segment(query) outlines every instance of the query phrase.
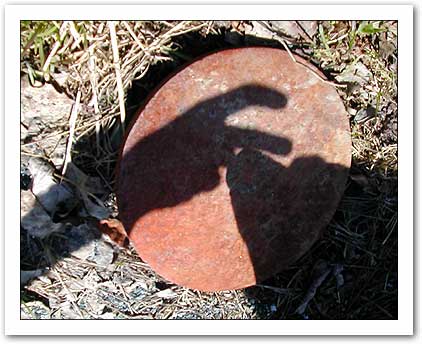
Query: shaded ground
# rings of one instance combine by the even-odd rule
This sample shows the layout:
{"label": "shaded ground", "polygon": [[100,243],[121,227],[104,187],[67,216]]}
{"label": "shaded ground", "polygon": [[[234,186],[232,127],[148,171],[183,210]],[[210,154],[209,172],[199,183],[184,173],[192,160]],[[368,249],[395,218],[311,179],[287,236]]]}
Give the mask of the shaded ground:
{"label": "shaded ground", "polygon": [[[175,22],[119,23],[116,27],[122,85],[117,82],[115,67],[112,62],[112,38],[107,23],[61,23],[22,22],[21,196],[23,209],[21,226],[22,318],[28,318],[255,319],[397,319],[397,65],[396,22]],[[323,238],[293,266],[260,285],[243,290],[211,293],[193,291],[166,282],[141,261],[132,248],[120,248],[98,231],[96,224],[100,218],[118,216],[113,193],[115,163],[121,138],[119,90],[126,94],[126,123],[151,90],[174,69],[199,55],[220,48],[256,44],[270,45],[295,52],[320,67],[330,81],[343,85],[338,90],[350,115],[353,163],[345,195]],[[73,125],[69,117],[76,104],[79,109]],[[70,135],[72,144],[66,151]]]}

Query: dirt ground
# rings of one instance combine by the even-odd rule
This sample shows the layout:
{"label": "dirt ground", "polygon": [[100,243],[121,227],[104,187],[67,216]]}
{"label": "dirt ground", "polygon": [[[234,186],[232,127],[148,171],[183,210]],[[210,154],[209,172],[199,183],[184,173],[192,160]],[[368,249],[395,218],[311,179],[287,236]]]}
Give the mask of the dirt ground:
{"label": "dirt ground", "polygon": [[[397,319],[397,54],[397,22],[316,21],[122,22],[47,22],[21,21],[21,319]],[[259,285],[240,290],[208,293],[177,286],[163,279],[141,260],[131,245],[120,246],[99,230],[99,220],[118,218],[114,189],[117,154],[122,141],[122,132],[150,92],[171,72],[200,55],[224,48],[259,45],[272,46],[301,56],[319,68],[341,97],[349,115],[352,143],[352,164],[346,190],[336,213],[319,241],[294,265]]]}

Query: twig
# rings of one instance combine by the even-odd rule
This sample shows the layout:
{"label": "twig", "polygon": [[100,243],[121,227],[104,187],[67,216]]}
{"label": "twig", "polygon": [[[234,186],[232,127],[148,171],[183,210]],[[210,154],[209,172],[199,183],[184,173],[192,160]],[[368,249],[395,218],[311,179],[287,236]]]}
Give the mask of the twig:
{"label": "twig", "polygon": [[71,50],[73,50],[79,45],[83,38],[78,32],[73,21],[70,21],[69,24],[69,29],[72,36],[74,40],[74,42],[71,47]]}
{"label": "twig", "polygon": [[301,21],[296,20],[295,22],[297,26],[300,30],[306,37],[307,38],[305,38],[308,43],[313,43],[313,39],[312,38],[308,33],[303,27],[301,23],[299,22]]}
{"label": "twig", "polygon": [[332,86],[342,88],[347,88],[347,85],[342,84],[338,84],[334,82],[329,81],[323,78],[317,73],[308,66],[300,61],[294,61],[297,63],[305,67],[315,76],[320,80],[325,83]]}
{"label": "twig", "polygon": [[63,175],[57,174],[58,173],[53,173],[53,176],[57,178],[60,178],[66,182],[71,184],[79,190],[79,192],[82,192],[88,195],[94,199],[100,204],[103,202],[97,197],[93,194],[85,189],[81,184],[71,180]]}
{"label": "twig", "polygon": [[393,232],[397,227],[397,216],[393,216],[389,221],[386,227],[388,228],[390,225],[391,224],[394,222],[394,224],[392,225],[390,230],[385,239],[383,240],[382,245],[383,247],[388,240]]}
{"label": "twig", "polygon": [[304,313],[309,303],[314,297],[317,291],[317,290],[326,279],[332,270],[332,267],[328,266],[325,261],[320,267],[320,270],[317,275],[312,282],[304,299],[300,306],[296,309],[295,313],[300,314],[300,315]]}
{"label": "twig", "polygon": [[212,19],[211,21],[209,21],[206,31],[206,35],[207,35],[209,34],[213,24],[213,23]]}
{"label": "twig", "polygon": [[43,159],[47,158],[43,155],[37,154],[35,154],[28,152],[22,150],[21,153],[22,155],[34,157]]}
{"label": "twig", "polygon": [[109,28],[113,54],[113,58],[116,77],[117,88],[119,101],[120,113],[121,127],[124,132],[124,125],[126,114],[125,115],[124,96],[124,92],[122,80],[121,73],[120,69],[119,56],[115,26],[115,21],[109,21],[108,24]]}
{"label": "twig", "polygon": [[273,34],[273,39],[277,41],[282,44],[285,49],[289,55],[293,62],[297,63],[297,61],[292,53],[289,48],[284,39],[275,34]]}
{"label": "twig", "polygon": [[97,149],[97,157],[100,153],[100,121],[101,117],[98,104],[97,91],[97,82],[96,69],[96,65],[93,46],[90,46],[89,51],[90,57],[89,61],[90,77],[92,92],[94,111],[96,119],[95,126],[96,139]]}
{"label": "twig", "polygon": [[134,40],[142,50],[145,54],[149,55],[149,53],[145,48],[143,44],[142,44],[138,38],[130,27],[128,23],[125,21],[122,22],[125,27]]}
{"label": "twig", "polygon": [[291,289],[285,288],[280,288],[266,285],[258,284],[255,286],[271,290],[277,293],[282,294],[288,294],[290,290]]}
{"label": "twig", "polygon": [[[29,146],[31,145],[38,144],[46,140],[54,137],[67,135],[69,134],[69,130],[64,130],[66,131],[58,132],[47,135],[41,139],[21,144],[21,147]],[[114,118],[118,116],[118,114],[112,112],[114,111],[110,110],[109,111],[105,111],[105,112],[109,112],[109,114],[102,117],[100,122],[102,123]],[[95,120],[86,124],[82,125],[76,128],[75,130],[80,130],[88,128],[89,128],[90,131],[94,125],[95,126],[96,121]],[[85,133],[89,131],[84,132]],[[78,136],[77,139],[79,138]]]}
{"label": "twig", "polygon": [[63,175],[65,175],[69,162],[71,162],[71,149],[75,131],[75,127],[76,121],[78,115],[80,102],[81,94],[81,90],[78,90],[77,96],[72,110],[69,122],[69,136],[67,144],[65,157],[63,165],[62,174]]}
{"label": "twig", "polygon": [[73,294],[68,288],[65,284],[60,275],[58,272],[54,271],[55,274],[59,280],[64,289],[71,298],[69,300],[72,305],[81,318],[83,318],[83,315],[78,307],[75,302],[76,298]]}
{"label": "twig", "polygon": [[59,40],[55,42],[55,43],[45,62],[43,68],[42,66],[42,71],[45,73],[48,69],[52,59],[54,57],[62,43],[63,40],[67,32],[66,31],[67,25],[68,27],[68,22],[63,22],[63,23],[59,31],[60,32],[59,36]]}
{"label": "twig", "polygon": [[269,30],[273,32],[273,39],[281,43],[289,55],[293,62],[301,65],[308,69],[309,71],[321,81],[334,87],[347,88],[347,85],[338,84],[327,80],[323,78],[311,68],[302,62],[297,60],[292,53],[284,39],[282,38],[270,28],[262,23],[258,22],[260,25]]}

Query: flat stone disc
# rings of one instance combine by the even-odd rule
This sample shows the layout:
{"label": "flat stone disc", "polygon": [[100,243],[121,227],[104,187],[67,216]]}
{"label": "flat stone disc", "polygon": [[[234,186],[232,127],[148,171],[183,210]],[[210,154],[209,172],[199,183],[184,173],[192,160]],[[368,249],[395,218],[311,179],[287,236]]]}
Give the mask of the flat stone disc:
{"label": "flat stone disc", "polygon": [[315,242],[332,217],[344,190],[350,164],[351,143],[348,119],[342,102],[334,88],[321,80],[308,68],[293,61],[286,52],[278,49],[250,47],[220,51],[197,60],[169,78],[150,98],[133,123],[121,153],[118,170],[117,194],[120,217],[137,252],[155,271],[171,282],[196,289],[208,291],[235,289],[254,285],[287,267],[303,255]]}

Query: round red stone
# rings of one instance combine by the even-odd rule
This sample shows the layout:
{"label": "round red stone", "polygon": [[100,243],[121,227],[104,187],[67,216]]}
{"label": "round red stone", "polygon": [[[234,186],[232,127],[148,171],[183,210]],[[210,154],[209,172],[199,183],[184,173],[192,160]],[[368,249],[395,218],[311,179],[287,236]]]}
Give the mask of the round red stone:
{"label": "round red stone", "polygon": [[342,102],[334,88],[321,80],[307,67],[293,61],[286,52],[278,49],[253,47],[220,51],[196,60],[171,77],[154,93],[135,119],[122,149],[118,170],[117,195],[120,217],[137,252],[155,271],[170,281],[191,288],[208,291],[235,289],[254,285],[287,267],[303,255],[315,242],[332,217],[344,190],[350,164],[350,133],[348,119]]}

